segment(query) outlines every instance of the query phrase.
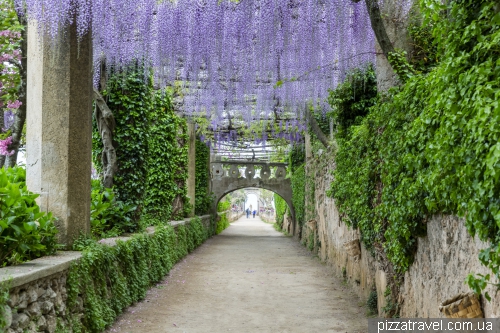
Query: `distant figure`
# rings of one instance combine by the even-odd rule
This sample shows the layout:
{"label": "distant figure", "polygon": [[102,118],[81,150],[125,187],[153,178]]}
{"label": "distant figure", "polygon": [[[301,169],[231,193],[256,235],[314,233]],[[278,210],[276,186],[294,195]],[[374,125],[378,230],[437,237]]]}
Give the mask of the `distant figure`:
{"label": "distant figure", "polygon": [[248,219],[250,214],[250,210],[248,207],[246,210],[246,216]]}
{"label": "distant figure", "polygon": [[253,213],[253,218],[255,218],[256,212],[256,210],[254,210]]}

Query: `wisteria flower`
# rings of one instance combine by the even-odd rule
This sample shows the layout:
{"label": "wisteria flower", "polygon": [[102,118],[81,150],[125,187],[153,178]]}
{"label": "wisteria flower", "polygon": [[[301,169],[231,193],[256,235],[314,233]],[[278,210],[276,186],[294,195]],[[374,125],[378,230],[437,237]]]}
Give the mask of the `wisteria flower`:
{"label": "wisteria flower", "polygon": [[15,151],[14,150],[10,151],[9,152],[9,147],[12,143],[12,137],[10,136],[4,140],[0,140],[0,155],[9,156],[13,155]]}

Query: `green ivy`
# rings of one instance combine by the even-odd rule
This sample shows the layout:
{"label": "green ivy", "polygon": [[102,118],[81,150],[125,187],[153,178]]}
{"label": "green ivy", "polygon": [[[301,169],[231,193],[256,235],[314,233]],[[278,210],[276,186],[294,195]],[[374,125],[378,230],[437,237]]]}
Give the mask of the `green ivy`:
{"label": "green ivy", "polygon": [[289,154],[289,171],[292,173],[299,167],[304,164],[305,160],[305,149],[304,144],[294,144]]}
{"label": "green ivy", "polygon": [[[151,96],[151,84],[144,81],[144,75],[135,70],[124,73],[116,73],[110,76],[106,89],[102,93],[106,100],[108,107],[112,110],[116,124],[113,139],[117,157],[118,169],[114,178],[115,191],[119,199],[129,205],[137,207],[132,216],[134,221],[138,221],[144,208],[148,172],[147,168],[148,156],[148,115],[154,106]],[[101,157],[102,153],[102,143],[94,119],[93,144],[93,151],[94,163],[98,171],[102,171]],[[137,230],[137,224],[130,229],[125,231],[133,231]]]}
{"label": "green ivy", "polygon": [[95,242],[89,243],[83,251],[81,260],[71,266],[67,282],[69,310],[76,308],[81,297],[85,311],[84,316],[80,321],[75,317],[71,319],[71,325],[74,332],[101,332],[112,324],[120,313],[127,307],[145,297],[148,289],[155,283],[161,280],[179,260],[192,251],[211,235],[210,231],[205,228],[201,220],[197,217],[190,220],[188,224],[179,226],[175,229],[170,226],[157,227],[153,236],[145,233],[133,236],[131,240],[124,242],[119,240],[117,245],[112,247]]}
{"label": "green ivy", "polygon": [[362,120],[348,129],[348,137],[338,139],[337,167],[331,193],[337,200],[341,214],[348,216],[352,224],[360,227],[363,243],[383,249],[397,271],[404,272],[412,263],[417,238],[426,234],[426,221],[436,213],[456,214],[465,218],[467,230],[492,246],[481,251],[479,260],[493,272],[485,276],[469,276],[468,283],[476,292],[481,292],[489,282],[500,288],[500,186],[498,169],[500,165],[500,129],[497,125],[500,119],[500,61],[500,6],[493,0],[474,1],[470,0],[454,1],[444,4],[438,0],[421,0],[421,8],[426,24],[431,26],[440,63],[428,73],[397,71],[401,75],[406,76],[404,85],[393,90],[379,100]]}
{"label": "green ivy", "polygon": [[306,185],[305,172],[305,163],[294,171],[291,178],[292,194],[292,202],[295,212],[295,218],[301,228],[305,221],[305,189]]}
{"label": "green ivy", "polygon": [[334,122],[334,127],[337,132],[337,137],[344,137],[348,128],[353,125],[358,125],[368,112],[369,108],[375,104],[377,93],[376,78],[374,69],[371,65],[366,68],[353,70],[346,78],[344,82],[338,85],[336,89],[330,91],[328,101],[332,109],[330,113]]}
{"label": "green ivy", "polygon": [[[119,200],[124,202],[126,206],[137,207],[130,213],[133,223],[122,228],[125,232],[133,232],[140,228],[139,220],[147,220],[149,224],[155,221],[163,221],[185,217],[187,208],[186,201],[187,157],[187,125],[185,120],[175,114],[167,91],[154,91],[151,80],[145,81],[143,73],[131,70],[124,73],[114,73],[107,82],[107,87],[103,94],[115,118],[116,126],[113,139],[118,161],[118,170],[114,179],[114,190]],[[102,143],[97,129],[94,123],[93,140],[93,151],[94,163],[98,171],[102,171],[101,159]]]}
{"label": "green ivy", "polygon": [[228,219],[227,217],[227,213],[219,214],[220,218],[218,222],[217,221],[216,234],[219,234],[224,230],[229,227],[230,224]]}
{"label": "green ivy", "polygon": [[274,200],[276,212],[276,224],[279,226],[280,230],[283,226],[284,221],[284,217],[287,211],[288,207],[288,206],[285,200],[280,196],[276,194],[274,194]]}
{"label": "green ivy", "polygon": [[210,173],[209,164],[210,154],[210,150],[208,146],[200,140],[196,140],[196,159],[195,194],[195,214],[200,215],[209,213],[212,205],[213,198],[209,192]]}
{"label": "green ivy", "polygon": [[185,213],[182,206],[173,207],[173,203],[176,198],[182,202],[188,202],[186,197],[187,193],[186,185],[188,163],[187,126],[186,121],[175,114],[169,98],[166,92],[156,92],[153,97],[154,102],[153,107],[148,113],[149,121],[148,132],[147,177],[145,200],[145,209],[148,216],[162,220],[184,218]]}

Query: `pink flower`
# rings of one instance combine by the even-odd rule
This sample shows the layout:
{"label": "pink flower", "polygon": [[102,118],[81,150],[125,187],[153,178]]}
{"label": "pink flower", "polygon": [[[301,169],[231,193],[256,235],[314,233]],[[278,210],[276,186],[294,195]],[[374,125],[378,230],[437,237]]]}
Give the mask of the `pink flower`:
{"label": "pink flower", "polygon": [[19,108],[22,104],[22,102],[21,102],[17,100],[13,102],[10,102],[7,104],[7,108],[12,109],[19,109]]}
{"label": "pink flower", "polygon": [[12,137],[10,136],[4,140],[0,140],[0,155],[9,156],[13,155],[14,154],[14,150],[13,150],[9,152],[9,147],[12,142]]}

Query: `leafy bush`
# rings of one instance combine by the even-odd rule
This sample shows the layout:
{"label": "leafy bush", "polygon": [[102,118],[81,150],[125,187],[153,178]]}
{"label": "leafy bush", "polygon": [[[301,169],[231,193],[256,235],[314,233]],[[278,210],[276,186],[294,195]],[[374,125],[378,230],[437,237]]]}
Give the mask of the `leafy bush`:
{"label": "leafy bush", "polygon": [[284,217],[288,208],[288,207],[285,200],[280,196],[276,194],[274,194],[274,200],[276,211],[276,223],[280,229],[283,227]]}
{"label": "leafy bush", "polygon": [[[175,114],[167,91],[154,91],[151,80],[145,80],[141,70],[132,70],[122,73],[114,73],[108,81],[106,89],[102,92],[114,116],[116,123],[113,140],[117,156],[118,169],[114,179],[114,192],[119,200],[124,202],[128,207],[137,207],[131,214],[133,222],[122,227],[124,232],[136,232],[140,227],[141,221],[155,219],[167,220],[185,217],[186,210],[187,148],[187,129],[186,120]],[[93,160],[98,172],[102,172],[102,142],[96,125],[94,122],[93,139]]]}
{"label": "leafy bush", "polygon": [[228,196],[225,197],[225,198],[218,203],[217,210],[219,212],[224,212],[230,209],[231,206],[231,202]]}
{"label": "leafy bush", "polygon": [[372,65],[366,68],[353,70],[346,78],[344,82],[338,85],[337,88],[331,91],[328,100],[332,109],[331,114],[333,118],[335,128],[337,131],[337,137],[345,136],[347,130],[350,126],[360,124],[362,119],[368,114],[369,108],[375,104],[377,96],[377,89],[375,72]]}
{"label": "leafy bush", "polygon": [[195,186],[195,215],[202,215],[209,213],[214,199],[209,192],[210,170],[208,164],[210,156],[210,150],[208,146],[200,140],[196,140],[196,157],[195,161],[196,165]]}
{"label": "leafy bush", "polygon": [[136,208],[121,201],[116,199],[113,189],[103,188],[99,180],[92,180],[91,205],[91,215],[90,219],[91,225],[91,232],[94,237],[100,237],[98,238],[118,236],[125,230],[129,230],[134,226],[133,217],[132,215]]}
{"label": "leafy bush", "polygon": [[499,146],[500,128],[494,125],[500,120],[500,109],[498,101],[500,97],[500,67],[498,63],[498,42],[500,38],[500,14],[497,0],[474,1],[470,0],[443,2],[439,0],[421,0],[421,11],[431,25],[439,62],[428,74],[420,74],[416,71],[406,71],[408,64],[402,66],[405,84],[393,90],[370,109],[369,113],[360,123],[349,128],[350,137],[340,140],[336,158],[337,168],[331,194],[336,198],[341,213],[345,214],[360,228],[363,242],[368,245],[376,243],[383,250],[398,272],[405,272],[412,263],[417,237],[425,234],[426,222],[434,213],[454,214],[464,217],[470,234],[490,243],[490,247],[481,251],[479,259],[493,274],[470,276],[467,281],[472,289],[479,293],[490,283],[500,289],[500,200],[499,172],[500,160]]}
{"label": "leafy bush", "polygon": [[367,307],[369,311],[370,315],[377,315],[378,313],[378,297],[377,292],[376,290],[372,290],[369,295],[368,299],[367,300]]}
{"label": "leafy bush", "polygon": [[71,266],[67,282],[68,290],[68,299],[67,303],[70,310],[78,306],[78,297],[82,298],[85,305],[85,313],[81,321],[76,317],[72,317],[71,322],[73,332],[100,332],[113,323],[117,316],[127,307],[145,297],[147,291],[153,283],[160,281],[169,272],[173,265],[198,246],[210,235],[210,231],[205,228],[200,218],[194,218],[187,224],[174,229],[171,225],[158,227],[152,236],[144,233],[135,235],[127,242],[119,241],[117,245],[112,247],[95,242],[88,242],[83,250],[82,257],[79,261]]}
{"label": "leafy bush", "polygon": [[305,188],[306,184],[305,173],[305,165],[303,164],[294,171],[291,178],[292,192],[292,203],[295,210],[295,216],[298,223],[301,228],[305,221]]}
{"label": "leafy bush", "polygon": [[25,169],[18,167],[16,168],[0,169],[0,266],[17,264],[43,256],[53,254],[58,247],[56,238],[57,230],[54,224],[55,220],[51,213],[41,212],[39,207],[35,201],[38,195],[28,191],[25,182]]}
{"label": "leafy bush", "polygon": [[224,230],[229,227],[230,224],[227,218],[226,213],[222,214],[221,213],[220,218],[218,222],[217,221],[216,234],[219,234]]}

